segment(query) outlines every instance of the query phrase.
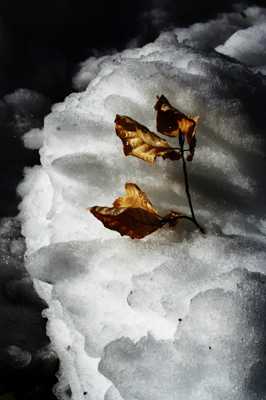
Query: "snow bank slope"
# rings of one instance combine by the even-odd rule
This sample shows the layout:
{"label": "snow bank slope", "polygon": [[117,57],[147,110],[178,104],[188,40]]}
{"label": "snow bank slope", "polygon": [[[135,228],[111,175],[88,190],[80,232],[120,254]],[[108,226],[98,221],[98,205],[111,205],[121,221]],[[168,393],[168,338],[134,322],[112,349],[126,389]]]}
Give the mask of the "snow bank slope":
{"label": "snow bank slope", "polygon": [[[57,394],[62,398],[101,400],[216,400],[220,399],[235,400],[266,399],[265,371],[266,279],[265,273],[266,235],[264,174],[265,168],[265,144],[264,140],[266,80],[263,74],[255,72],[243,63],[200,46],[193,40],[195,26],[181,34],[191,42],[177,41],[178,31],[162,35],[157,41],[142,48],[87,61],[76,78],[76,83],[80,88],[89,82],[85,92],[72,94],[46,118],[43,134],[44,142],[41,151],[42,166],[29,170],[19,190],[23,197],[20,214],[28,247],[27,268],[36,280],[36,286],[50,306],[46,314],[49,319],[48,333],[61,360],[61,368]],[[194,160],[189,166],[192,194],[198,218],[209,232],[205,238],[188,222],[175,229],[165,228],[141,241],[133,241],[103,227],[101,223],[85,210],[90,205],[111,205],[114,198],[123,193],[125,181],[135,182],[145,191],[161,212],[178,209],[188,212],[181,172],[181,165],[160,159],[153,168],[137,158],[123,156],[120,139],[115,135],[113,122],[116,113],[127,114],[155,131],[154,102],[159,94],[165,94],[171,103],[184,112],[201,117],[198,132],[198,146]],[[264,23],[259,10],[249,9],[249,20],[242,23],[236,15],[236,30],[253,24],[253,30]],[[219,24],[223,41],[233,34],[231,17],[227,37],[224,24]],[[210,24],[202,25],[200,29],[203,42],[209,34]]]}

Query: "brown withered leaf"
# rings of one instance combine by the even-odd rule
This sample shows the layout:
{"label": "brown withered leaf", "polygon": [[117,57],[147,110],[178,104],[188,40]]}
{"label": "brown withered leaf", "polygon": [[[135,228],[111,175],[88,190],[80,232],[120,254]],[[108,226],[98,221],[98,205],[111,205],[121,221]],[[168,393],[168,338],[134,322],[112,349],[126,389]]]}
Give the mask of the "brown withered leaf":
{"label": "brown withered leaf", "polygon": [[158,132],[171,137],[176,137],[181,133],[185,135],[189,144],[192,137],[194,133],[199,117],[189,117],[172,106],[168,100],[165,96],[161,95],[158,99],[154,107],[157,112],[157,128]]}
{"label": "brown withered leaf", "polygon": [[125,185],[125,189],[126,193],[122,196],[118,198],[113,202],[113,206],[116,208],[129,208],[127,207],[136,208],[140,208],[145,210],[153,214],[157,214],[157,211],[152,204],[148,198],[145,192],[142,191],[136,184],[127,182]]}
{"label": "brown withered leaf", "polygon": [[115,200],[112,207],[104,207],[94,206],[89,209],[92,214],[103,223],[106,228],[117,231],[123,236],[124,235],[130,236],[133,239],[140,239],[152,233],[166,224],[175,225],[177,221],[177,216],[181,214],[173,212],[164,217],[160,216],[155,209],[145,193],[134,183],[126,183],[125,187],[126,191],[125,195]]}
{"label": "brown withered leaf", "polygon": [[187,142],[189,146],[190,150],[190,154],[187,160],[191,161],[193,157],[196,144],[195,131],[196,133],[196,126],[200,116],[193,117],[189,117],[175,108],[170,104],[168,100],[165,96],[161,95],[158,99],[154,107],[157,112],[157,131],[167,136],[174,137],[181,135],[183,135]]}
{"label": "brown withered leaf", "polygon": [[125,156],[131,155],[139,158],[150,163],[154,163],[156,157],[160,156],[164,158],[164,159],[168,158],[172,160],[178,160],[180,157],[179,152],[175,151],[168,143],[165,139],[160,138],[159,136],[154,133],[149,131],[149,129],[128,116],[116,115],[115,123],[115,127],[116,133],[123,143],[123,148]]}

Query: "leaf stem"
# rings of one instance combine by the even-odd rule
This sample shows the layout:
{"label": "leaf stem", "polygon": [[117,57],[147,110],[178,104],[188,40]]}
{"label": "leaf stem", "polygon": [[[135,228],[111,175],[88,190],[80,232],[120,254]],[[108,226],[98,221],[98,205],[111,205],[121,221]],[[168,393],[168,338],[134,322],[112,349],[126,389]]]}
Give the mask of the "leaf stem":
{"label": "leaf stem", "polygon": [[[166,148],[166,151],[179,150],[183,150],[182,149],[181,147],[172,147],[168,150]],[[184,152],[190,151],[189,147],[188,149],[183,149]]]}
{"label": "leaf stem", "polygon": [[188,175],[187,171],[186,162],[184,155],[184,150],[182,145],[181,148],[181,155],[183,167],[184,180],[185,184],[185,189],[189,205],[191,214],[191,218],[189,217],[186,218],[189,219],[194,222],[194,223],[200,231],[201,233],[205,234],[205,231],[200,225],[197,221],[194,211],[191,198],[189,187]]}

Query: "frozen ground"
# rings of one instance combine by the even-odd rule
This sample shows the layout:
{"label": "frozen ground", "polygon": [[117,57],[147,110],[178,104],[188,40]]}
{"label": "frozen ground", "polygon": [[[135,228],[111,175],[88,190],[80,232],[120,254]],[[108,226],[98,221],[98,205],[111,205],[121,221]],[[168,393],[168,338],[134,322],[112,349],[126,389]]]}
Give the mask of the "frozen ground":
{"label": "frozen ground", "polygon": [[[39,293],[48,303],[48,333],[61,362],[60,379],[55,392],[61,399],[120,400],[241,400],[266,399],[265,368],[266,289],[265,262],[266,251],[265,184],[265,148],[266,42],[266,10],[251,7],[241,14],[237,13],[220,16],[217,20],[162,34],[157,41],[142,48],[85,61],[75,79],[75,86],[83,91],[70,95],[46,117],[43,131],[27,133],[25,141],[29,147],[40,147],[42,165],[27,170],[18,192],[23,196],[20,215],[27,246],[26,264]],[[155,131],[155,115],[153,106],[159,94],[167,96],[170,102],[185,113],[200,116],[197,153],[189,168],[192,194],[198,218],[208,231],[205,238],[187,221],[174,229],[165,228],[140,241],[134,241],[107,229],[85,209],[91,205],[111,206],[113,200],[123,193],[125,181],[135,182],[146,192],[160,212],[178,209],[188,212],[180,164],[161,160],[153,168],[137,158],[123,156],[121,140],[114,134],[114,114],[127,114]]]}

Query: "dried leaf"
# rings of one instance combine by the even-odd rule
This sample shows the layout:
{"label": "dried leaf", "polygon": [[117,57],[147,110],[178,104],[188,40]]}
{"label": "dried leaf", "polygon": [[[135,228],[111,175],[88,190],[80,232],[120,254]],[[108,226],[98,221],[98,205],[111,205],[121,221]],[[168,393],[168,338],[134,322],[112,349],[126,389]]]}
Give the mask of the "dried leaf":
{"label": "dried leaf", "polygon": [[152,204],[148,198],[145,192],[142,191],[136,184],[130,183],[129,182],[125,184],[126,195],[120,197],[114,201],[113,206],[116,208],[129,208],[127,207],[136,208],[141,208],[153,214],[157,214],[157,211]]}
{"label": "dried leaf", "polygon": [[156,157],[161,156],[165,159],[168,158],[172,160],[178,160],[180,157],[179,153],[174,150],[168,143],[166,140],[161,138],[154,133],[150,132],[148,128],[142,125],[133,119],[127,116],[116,115],[115,124],[115,129],[118,136],[119,136],[123,143],[124,155],[131,155],[139,158],[151,163],[154,163]]}
{"label": "dried leaf", "polygon": [[158,100],[154,107],[157,112],[157,131],[167,136],[174,137],[180,136],[178,137],[182,141],[186,140],[189,146],[190,151],[190,155],[188,156],[188,160],[191,161],[193,157],[196,144],[196,140],[195,135],[196,127],[199,117],[189,117],[172,106],[169,102],[165,96],[161,95]]}
{"label": "dried leaf", "polygon": [[152,233],[163,226],[167,223],[173,225],[177,223],[177,218],[180,214],[173,212],[164,217],[160,216],[155,209],[145,193],[135,184],[131,183],[126,183],[125,187],[126,191],[125,195],[115,200],[112,207],[104,207],[94,206],[89,209],[92,214],[103,223],[106,228],[117,231],[123,236],[124,235],[130,236],[133,239],[140,239]]}

